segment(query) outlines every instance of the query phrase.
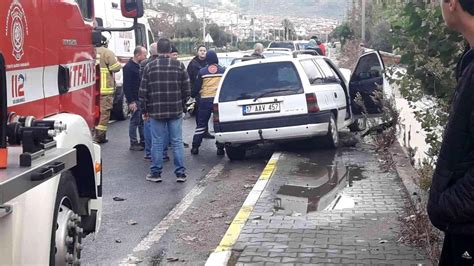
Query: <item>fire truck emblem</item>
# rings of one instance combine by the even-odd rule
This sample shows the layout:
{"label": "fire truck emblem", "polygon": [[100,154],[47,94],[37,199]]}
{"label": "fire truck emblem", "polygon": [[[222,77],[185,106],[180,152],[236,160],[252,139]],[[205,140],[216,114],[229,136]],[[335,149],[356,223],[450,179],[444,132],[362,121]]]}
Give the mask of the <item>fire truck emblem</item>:
{"label": "fire truck emblem", "polygon": [[19,1],[20,0],[13,0],[10,6],[7,17],[6,24],[6,29],[5,34],[6,36],[10,35],[12,46],[12,54],[18,62],[22,57],[24,55],[24,51],[23,46],[24,46],[25,38],[28,34],[28,26],[25,13],[23,8]]}

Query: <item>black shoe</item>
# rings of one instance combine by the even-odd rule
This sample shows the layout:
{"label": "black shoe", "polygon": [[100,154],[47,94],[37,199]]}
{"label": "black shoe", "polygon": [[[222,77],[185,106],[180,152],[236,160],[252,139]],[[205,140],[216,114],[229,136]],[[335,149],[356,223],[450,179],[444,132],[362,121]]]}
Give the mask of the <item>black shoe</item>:
{"label": "black shoe", "polygon": [[191,154],[196,155],[200,154],[199,153],[199,147],[195,146],[193,146],[191,150]]}
{"label": "black shoe", "polygon": [[159,183],[157,182],[162,182],[161,174],[153,174],[150,173],[146,176],[146,180],[149,181]]}
{"label": "black shoe", "polygon": [[181,183],[186,182],[186,176],[187,178],[186,174],[182,173],[178,173],[177,175],[176,173],[176,181]]}
{"label": "black shoe", "polygon": [[217,151],[217,155],[220,156],[221,156],[225,155],[225,152],[223,148],[218,148]]}
{"label": "black shoe", "polygon": [[188,144],[184,142],[183,141],[184,148],[189,148],[189,144]]}
{"label": "black shoe", "polygon": [[203,135],[203,138],[206,139],[215,139],[215,136],[211,135],[207,130]]}
{"label": "black shoe", "polygon": [[94,138],[93,141],[99,144],[103,144],[108,142],[108,139],[104,138]]}
{"label": "black shoe", "polygon": [[143,151],[144,149],[144,147],[137,143],[133,143],[135,144],[131,144],[130,149],[132,151]]}

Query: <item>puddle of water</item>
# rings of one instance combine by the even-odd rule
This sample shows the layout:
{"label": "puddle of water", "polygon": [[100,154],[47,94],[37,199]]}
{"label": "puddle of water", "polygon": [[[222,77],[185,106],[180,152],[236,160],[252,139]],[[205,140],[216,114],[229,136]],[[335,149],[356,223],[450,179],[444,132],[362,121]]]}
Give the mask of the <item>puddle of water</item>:
{"label": "puddle of water", "polygon": [[366,178],[363,174],[363,168],[353,165],[345,166],[340,162],[334,161],[334,157],[330,158],[326,157],[324,162],[300,162],[295,169],[290,172],[291,177],[288,183],[280,187],[275,198],[275,209],[286,215],[303,215],[312,212],[324,210],[355,208],[355,203],[353,199],[343,194],[344,187],[352,187],[354,183]]}

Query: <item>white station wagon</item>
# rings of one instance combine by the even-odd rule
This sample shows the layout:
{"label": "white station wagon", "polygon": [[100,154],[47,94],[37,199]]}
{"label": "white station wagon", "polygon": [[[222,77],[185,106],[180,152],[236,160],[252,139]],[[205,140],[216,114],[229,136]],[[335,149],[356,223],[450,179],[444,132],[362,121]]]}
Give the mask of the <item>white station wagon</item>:
{"label": "white station wagon", "polygon": [[372,100],[374,91],[382,87],[376,85],[387,84],[382,72],[384,67],[380,54],[374,51],[361,56],[349,83],[331,60],[322,56],[294,55],[294,57],[277,57],[266,59],[256,59],[238,63],[229,67],[221,81],[214,102],[214,128],[216,139],[219,143],[224,143],[227,155],[232,160],[243,159],[247,148],[252,145],[268,141],[281,141],[319,137],[330,146],[336,148],[339,143],[338,130],[351,125],[357,129],[357,118],[361,116],[361,108],[352,103],[358,93],[362,96],[369,114],[374,115],[380,114],[381,110],[380,106]]}

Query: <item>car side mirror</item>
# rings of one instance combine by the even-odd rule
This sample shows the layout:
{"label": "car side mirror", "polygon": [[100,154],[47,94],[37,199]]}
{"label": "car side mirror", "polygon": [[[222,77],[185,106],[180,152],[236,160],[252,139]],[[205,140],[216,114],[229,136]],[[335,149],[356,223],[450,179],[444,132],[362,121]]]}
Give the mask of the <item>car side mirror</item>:
{"label": "car side mirror", "polygon": [[121,0],[121,8],[122,16],[128,18],[141,18],[144,14],[143,0]]}

